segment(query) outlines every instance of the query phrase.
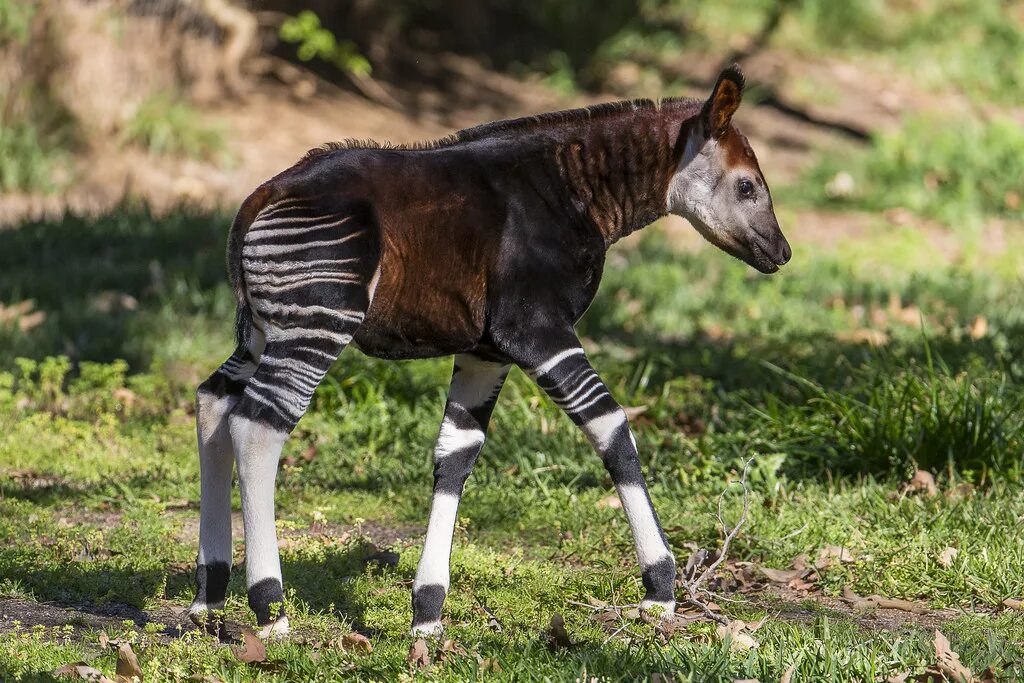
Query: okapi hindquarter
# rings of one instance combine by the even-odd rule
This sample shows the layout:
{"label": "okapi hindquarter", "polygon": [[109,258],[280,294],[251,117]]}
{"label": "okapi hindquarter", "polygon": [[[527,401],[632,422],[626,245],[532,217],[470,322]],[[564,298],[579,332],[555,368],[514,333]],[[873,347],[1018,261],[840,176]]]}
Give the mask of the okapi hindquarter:
{"label": "okapi hindquarter", "polygon": [[352,340],[367,354],[395,360],[456,354],[450,389],[434,453],[434,494],[424,549],[413,588],[413,632],[440,633],[443,600],[449,589],[449,558],[457,509],[464,485],[484,443],[488,422],[511,364],[520,365],[588,437],[611,475],[633,533],[645,591],[641,606],[674,610],[675,562],[651,502],[626,416],[587,359],[573,328],[597,292],[607,249],[620,238],[670,212],[685,216],[713,243],[764,272],[773,272],[790,258],[790,249],[778,226],[767,185],[745,138],[730,121],[742,94],[742,77],[735,68],[724,70],[707,102],[683,99],[623,102],[479,126],[426,145],[396,148],[350,141],[312,150],[293,167],[263,184],[243,204],[228,236],[228,270],[238,303],[238,348],[197,391],[197,423],[201,468],[201,515],[196,597],[190,612],[197,621],[223,606],[231,563],[230,495],[232,454],[238,467],[244,525],[249,603],[266,635],[288,632],[274,522],[274,479],[281,449],[331,364]]}

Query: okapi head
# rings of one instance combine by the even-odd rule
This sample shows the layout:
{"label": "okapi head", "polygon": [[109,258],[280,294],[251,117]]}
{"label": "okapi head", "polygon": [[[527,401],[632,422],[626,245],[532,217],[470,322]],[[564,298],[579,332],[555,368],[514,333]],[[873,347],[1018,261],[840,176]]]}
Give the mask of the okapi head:
{"label": "okapi head", "polygon": [[670,184],[668,195],[669,212],[686,217],[708,241],[764,273],[774,273],[791,258],[791,249],[779,226],[773,207],[770,191],[747,139],[731,121],[740,104],[745,80],[736,65],[721,72],[710,98],[704,103],[701,113],[683,128],[680,144],[685,145],[683,156]]}

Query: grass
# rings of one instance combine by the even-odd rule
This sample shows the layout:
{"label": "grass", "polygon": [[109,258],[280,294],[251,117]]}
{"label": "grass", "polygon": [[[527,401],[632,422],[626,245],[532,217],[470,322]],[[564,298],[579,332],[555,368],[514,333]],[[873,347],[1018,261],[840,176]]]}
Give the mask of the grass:
{"label": "grass", "polygon": [[[733,559],[779,569],[830,546],[849,547],[857,559],[822,571],[820,594],[837,596],[844,587],[961,611],[940,627],[976,674],[991,664],[1008,677],[1024,675],[1024,619],[1014,612],[992,613],[1004,598],[1024,595],[1024,558],[1016,532],[1021,517],[1020,358],[1024,311],[1017,296],[1020,249],[995,254],[974,248],[965,234],[956,260],[921,250],[913,231],[883,225],[871,239],[813,252],[797,244],[793,263],[774,278],[763,277],[713,251],[677,252],[656,230],[611,255],[601,292],[580,327],[595,363],[623,403],[648,407],[634,422],[653,496],[679,558],[721,539],[712,515],[717,498],[746,458],[753,455],[750,520],[733,547]],[[11,598],[103,609],[166,610],[190,602],[198,481],[191,408],[193,386],[231,350],[231,296],[224,283],[222,257],[227,216],[181,210],[161,217],[128,205],[106,216],[31,223],[0,233],[0,287],[7,307],[31,299],[34,327],[9,314],[0,331],[0,593]],[[514,370],[495,412],[489,441],[461,506],[447,614],[450,635],[470,653],[433,664],[427,679],[462,680],[496,675],[511,680],[638,679],[656,672],[694,681],[775,680],[792,667],[795,680],[870,681],[932,664],[931,630],[912,621],[892,628],[872,627],[864,615],[818,603],[796,604],[767,596],[726,595],[725,612],[746,620],[766,619],[753,650],[735,650],[707,625],[693,625],[667,642],[640,621],[611,641],[589,610],[570,603],[594,597],[617,605],[636,601],[642,592],[622,511],[604,505],[611,483],[584,439],[524,375]],[[194,633],[165,633],[161,625],[107,620],[107,635],[132,639],[149,681],[212,675],[224,680],[390,680],[407,676],[409,593],[429,504],[432,443],[441,414],[450,360],[384,363],[347,351],[318,391],[313,406],[287,445],[277,490],[287,602],[298,636],[270,647],[265,667],[237,663],[228,650]],[[115,658],[98,645],[96,626],[37,628],[27,621],[0,635],[0,671],[13,680],[48,680],[46,672],[81,658],[112,674]],[[931,470],[950,497],[900,496],[900,485],[917,466]],[[551,651],[539,635],[554,612],[564,614],[575,648]],[[372,636],[371,655],[343,651],[329,642],[354,627]],[[247,623],[242,571],[232,577],[228,613]],[[399,552],[394,568],[374,562],[375,543]],[[489,630],[481,603],[499,616],[504,632]],[[727,519],[740,511],[736,492],[725,500]],[[948,567],[938,560],[948,546],[959,551]],[[61,280],[37,276],[58,267]]]}
{"label": "grass", "polygon": [[226,152],[226,144],[221,130],[203,121],[200,113],[179,97],[159,93],[146,99],[125,123],[121,135],[124,142],[142,147],[154,155],[178,156],[187,158],[213,160],[223,157]]}
{"label": "grass", "polygon": [[[1024,133],[1018,124],[1007,119],[940,121],[918,118],[907,121],[897,130],[876,135],[867,150],[825,156],[819,164],[810,170],[802,186],[797,191],[787,190],[792,197],[826,207],[877,210],[901,208],[939,220],[950,226],[975,225],[986,218],[997,217],[1019,220],[1024,218],[1024,199],[1017,180],[1024,171]],[[840,173],[849,176],[845,186],[836,181]]]}

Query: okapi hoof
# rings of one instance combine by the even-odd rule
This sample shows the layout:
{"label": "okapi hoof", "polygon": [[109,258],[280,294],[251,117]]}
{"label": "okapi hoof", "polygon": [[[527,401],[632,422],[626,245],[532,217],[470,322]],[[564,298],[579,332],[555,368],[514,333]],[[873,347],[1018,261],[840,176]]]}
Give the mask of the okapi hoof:
{"label": "okapi hoof", "polygon": [[658,610],[658,616],[663,620],[670,620],[674,618],[676,604],[674,600],[665,601],[661,601],[649,599],[644,599],[640,604],[641,611],[652,614]]}
{"label": "okapi hoof", "polygon": [[410,636],[414,638],[436,638],[441,636],[444,632],[444,628],[440,621],[432,621],[413,625],[410,631]]}
{"label": "okapi hoof", "polygon": [[228,636],[223,609],[223,605],[216,607],[212,607],[202,603],[194,603],[189,608],[187,613],[190,620],[197,626],[205,632],[222,640],[228,639]]}
{"label": "okapi hoof", "polygon": [[276,620],[261,627],[256,634],[261,640],[277,640],[284,639],[289,634],[290,628],[287,616],[282,616]]}

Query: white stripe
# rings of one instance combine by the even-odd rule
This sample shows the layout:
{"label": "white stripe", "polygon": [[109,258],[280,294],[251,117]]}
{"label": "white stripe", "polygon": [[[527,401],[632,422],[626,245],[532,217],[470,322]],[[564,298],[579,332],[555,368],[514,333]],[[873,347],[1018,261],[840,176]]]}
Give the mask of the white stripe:
{"label": "white stripe", "polygon": [[669,556],[670,552],[662,538],[651,506],[643,488],[632,484],[616,487],[635,540],[638,559],[641,567],[645,568]]}
{"label": "white stripe", "polygon": [[582,426],[582,430],[595,448],[601,453],[610,446],[615,434],[627,421],[625,414],[622,410],[615,410],[609,413],[593,418]]}
{"label": "white stripe", "polygon": [[279,273],[294,270],[305,272],[312,268],[334,268],[338,265],[356,262],[362,260],[358,258],[344,258],[340,259],[316,259],[305,261],[270,261],[254,260],[246,262],[246,273],[247,277],[251,274]]}
{"label": "white stripe", "polygon": [[356,285],[361,284],[358,277],[352,276],[353,277],[319,278],[303,279],[292,283],[280,285],[273,285],[259,284],[251,285],[247,282],[247,289],[250,294],[255,293],[262,293],[265,295],[273,295],[277,293],[283,292],[310,286],[316,284],[327,283],[337,285]]}
{"label": "white stripe", "polygon": [[334,240],[326,240],[284,245],[256,245],[244,244],[242,253],[244,258],[263,257],[298,251],[343,244],[353,238],[363,235],[364,231],[359,231]]}
{"label": "white stripe", "polygon": [[484,432],[474,429],[461,429],[455,426],[449,419],[446,418],[442,421],[435,448],[435,459],[442,459],[454,452],[468,448],[482,445],[485,439]]}
{"label": "white stripe", "polygon": [[578,347],[565,350],[557,354],[546,361],[541,365],[528,372],[534,376],[539,376],[547,373],[565,359],[571,356],[584,354],[583,348]]}
{"label": "white stripe", "polygon": [[345,333],[339,333],[327,330],[312,328],[302,328],[298,327],[284,328],[274,327],[268,326],[265,333],[268,341],[283,341],[299,339],[326,339],[342,345],[346,345],[352,340],[352,335]]}
{"label": "white stripe", "polygon": [[296,304],[281,304],[270,301],[260,301],[261,310],[280,315],[315,315],[320,314],[335,317],[345,321],[361,323],[365,314],[357,310],[342,310],[316,305],[304,306]]}
{"label": "white stripe", "polygon": [[434,493],[423,554],[420,560],[414,584],[414,590],[425,585],[441,585],[447,593],[449,585],[449,561],[459,499],[458,497],[445,493]]}

